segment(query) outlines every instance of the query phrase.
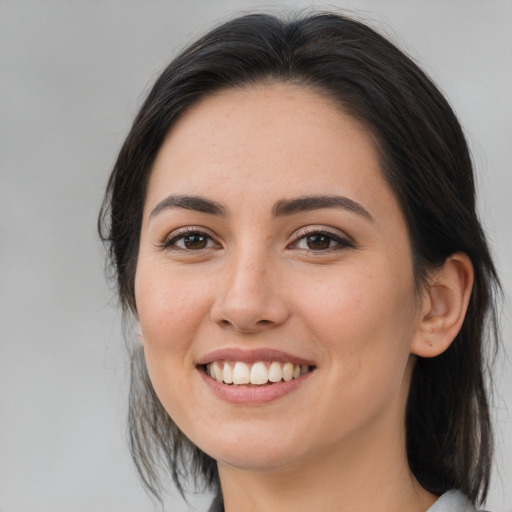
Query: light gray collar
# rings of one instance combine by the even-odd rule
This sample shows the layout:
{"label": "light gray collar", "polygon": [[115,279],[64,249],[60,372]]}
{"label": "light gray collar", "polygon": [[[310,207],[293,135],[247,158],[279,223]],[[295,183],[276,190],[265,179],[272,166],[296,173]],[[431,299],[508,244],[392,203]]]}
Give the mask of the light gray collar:
{"label": "light gray collar", "polygon": [[[452,490],[445,493],[435,502],[433,506],[429,508],[427,512],[478,512],[474,505],[466,498],[464,494],[456,490]],[[207,512],[224,512],[222,496],[219,493],[215,498]]]}
{"label": "light gray collar", "polygon": [[439,499],[429,508],[427,512],[477,512],[477,510],[473,504],[469,501],[463,493],[457,490],[450,490],[439,497]]}

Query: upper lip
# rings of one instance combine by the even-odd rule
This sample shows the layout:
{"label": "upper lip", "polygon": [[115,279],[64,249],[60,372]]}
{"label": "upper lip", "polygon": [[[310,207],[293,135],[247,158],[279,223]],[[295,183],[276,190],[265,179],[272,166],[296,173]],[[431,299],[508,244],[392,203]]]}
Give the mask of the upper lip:
{"label": "upper lip", "polygon": [[295,364],[315,366],[313,361],[282,351],[269,348],[251,349],[229,348],[221,348],[208,353],[201,357],[196,361],[196,365],[203,365],[221,360],[246,362],[245,363],[249,364],[261,361],[276,361],[289,362]]}

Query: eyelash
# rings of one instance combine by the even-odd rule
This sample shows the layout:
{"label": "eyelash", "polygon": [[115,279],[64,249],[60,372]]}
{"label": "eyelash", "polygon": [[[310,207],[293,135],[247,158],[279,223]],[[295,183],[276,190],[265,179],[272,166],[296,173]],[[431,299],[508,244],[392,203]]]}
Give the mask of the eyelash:
{"label": "eyelash", "polygon": [[[301,241],[306,241],[314,236],[327,237],[329,246],[328,248],[317,250],[309,248],[299,249],[309,253],[318,254],[323,254],[341,250],[348,248],[353,248],[356,246],[349,239],[340,235],[324,229],[316,228],[307,228],[298,232],[294,241],[287,246],[290,247],[297,247]],[[335,242],[334,246],[330,246],[331,242]]]}
{"label": "eyelash", "polygon": [[[354,243],[344,237],[324,229],[307,228],[298,232],[294,240],[286,248],[294,248],[311,253],[321,254],[355,247]],[[207,245],[211,242],[219,245],[213,236],[201,228],[190,226],[174,232],[161,243],[162,250],[178,250],[188,252],[197,252],[212,248]],[[299,248],[298,246],[301,241],[306,241],[314,236],[325,237],[329,246],[323,249]],[[184,247],[180,247],[176,244],[183,239],[185,244],[185,238],[195,237],[203,238],[206,242],[207,246],[195,249]],[[333,241],[335,246],[330,246]]]}
{"label": "eyelash", "polygon": [[[205,232],[203,228],[197,228],[192,226],[190,227],[183,228],[175,232],[171,233],[171,235],[164,240],[161,245],[162,249],[169,250],[175,250],[188,251],[192,252],[196,250],[190,248],[182,247],[177,246],[177,242],[181,240],[195,236],[200,237],[204,237],[207,244],[212,241],[216,244],[217,243],[213,236],[209,233]],[[203,247],[205,248],[196,249],[197,253],[201,250],[212,248],[210,247]]]}

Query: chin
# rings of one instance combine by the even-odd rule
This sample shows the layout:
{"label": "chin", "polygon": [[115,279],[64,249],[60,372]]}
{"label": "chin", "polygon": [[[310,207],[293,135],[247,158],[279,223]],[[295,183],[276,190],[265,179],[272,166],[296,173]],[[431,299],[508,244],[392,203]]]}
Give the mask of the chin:
{"label": "chin", "polygon": [[227,437],[217,438],[211,441],[211,449],[207,446],[205,449],[198,445],[202,449],[218,462],[222,464],[240,469],[255,471],[278,470],[293,463],[301,454],[296,447],[299,446],[288,438],[285,443],[284,439],[276,437],[275,432],[268,437],[261,436],[261,431],[259,437],[255,439],[249,439],[249,436]]}
{"label": "chin", "polygon": [[265,453],[261,450],[248,450],[243,453],[229,453],[219,454],[219,457],[214,457],[218,463],[245,471],[262,472],[273,472],[293,465],[295,458],[287,454],[271,453],[268,449]]}

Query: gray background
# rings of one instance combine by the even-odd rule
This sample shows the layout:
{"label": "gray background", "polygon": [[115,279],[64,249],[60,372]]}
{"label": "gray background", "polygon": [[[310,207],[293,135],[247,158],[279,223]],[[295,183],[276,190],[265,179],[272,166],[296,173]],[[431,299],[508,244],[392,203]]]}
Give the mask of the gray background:
{"label": "gray background", "polygon": [[[0,512],[152,511],[155,507],[142,491],[128,455],[124,419],[126,411],[127,363],[114,299],[103,278],[103,254],[95,232],[96,217],[107,176],[148,85],[179,48],[212,25],[238,11],[276,5],[233,0],[193,1],[14,1],[0,0],[0,333]],[[508,0],[415,1],[349,0],[329,4],[353,10],[388,34],[419,61],[447,94],[466,129],[479,175],[480,209],[502,276],[507,299],[503,320],[505,345],[509,346],[512,330],[509,301],[512,288],[511,170],[512,154],[512,2]],[[512,382],[510,362],[501,354],[496,370],[498,386],[494,411],[498,431],[497,470],[487,507],[495,512],[512,509]],[[188,508],[174,490],[165,509],[180,512]],[[297,7],[316,5],[310,2],[290,1],[279,4]],[[205,510],[207,498],[192,499],[198,510]]]}

